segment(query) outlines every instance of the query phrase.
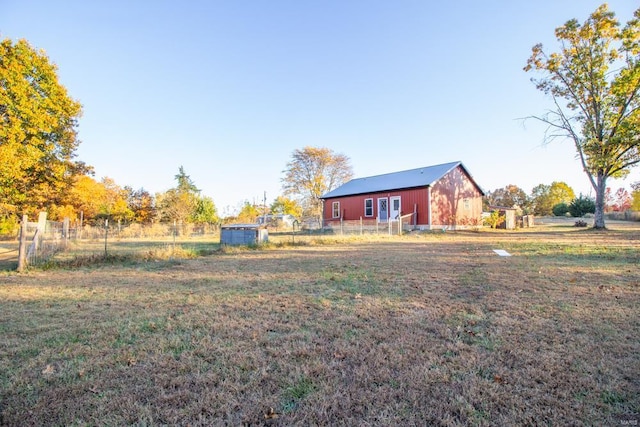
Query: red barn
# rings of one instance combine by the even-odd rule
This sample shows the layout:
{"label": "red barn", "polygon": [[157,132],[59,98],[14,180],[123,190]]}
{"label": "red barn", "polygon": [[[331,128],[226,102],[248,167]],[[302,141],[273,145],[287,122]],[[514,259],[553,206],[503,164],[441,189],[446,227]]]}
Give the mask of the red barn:
{"label": "red barn", "polygon": [[331,191],[322,196],[324,225],[330,226],[343,221],[361,221],[368,225],[402,219],[402,223],[410,225],[413,229],[427,229],[448,227],[457,228],[481,223],[483,191],[460,161],[438,165],[363,178],[354,179]]}

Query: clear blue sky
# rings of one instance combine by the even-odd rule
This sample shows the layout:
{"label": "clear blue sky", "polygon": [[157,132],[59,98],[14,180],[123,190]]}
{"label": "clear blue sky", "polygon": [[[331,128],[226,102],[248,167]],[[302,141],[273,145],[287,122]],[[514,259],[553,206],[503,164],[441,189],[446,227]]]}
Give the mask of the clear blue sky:
{"label": "clear blue sky", "polygon": [[[176,185],[174,177],[181,165],[206,197],[211,197],[222,214],[230,213],[245,201],[261,201],[265,191],[269,203],[281,193],[281,177],[293,150],[309,146],[323,146],[350,157],[356,178],[460,160],[486,191],[514,184],[529,192],[536,184],[564,180],[578,192],[590,193],[590,186],[569,141],[543,146],[544,127],[532,120],[523,123],[519,118],[542,113],[552,105],[530,82],[531,74],[522,71],[533,45],[541,41],[551,51],[555,49],[554,29],[573,17],[583,21],[602,2],[591,0],[485,1],[330,1],[276,0],[180,1],[0,0],[0,38],[26,39],[35,47],[44,49],[58,67],[61,81],[84,107],[79,129],[79,159],[95,167],[96,179],[108,176],[120,184],[159,193]],[[633,0],[609,1],[621,22],[627,22],[638,4]],[[625,180],[610,181],[613,190],[640,180],[638,168]]]}

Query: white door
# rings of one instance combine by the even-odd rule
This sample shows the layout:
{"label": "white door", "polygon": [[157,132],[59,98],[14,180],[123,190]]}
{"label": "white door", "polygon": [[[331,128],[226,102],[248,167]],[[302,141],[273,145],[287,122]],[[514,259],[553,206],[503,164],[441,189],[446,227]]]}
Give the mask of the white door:
{"label": "white door", "polygon": [[400,219],[401,211],[401,197],[399,196],[395,196],[390,198],[390,213],[389,218],[392,220],[396,221]]}
{"label": "white door", "polygon": [[388,219],[388,199],[386,198],[379,198],[378,201],[378,218],[379,222],[386,222]]}

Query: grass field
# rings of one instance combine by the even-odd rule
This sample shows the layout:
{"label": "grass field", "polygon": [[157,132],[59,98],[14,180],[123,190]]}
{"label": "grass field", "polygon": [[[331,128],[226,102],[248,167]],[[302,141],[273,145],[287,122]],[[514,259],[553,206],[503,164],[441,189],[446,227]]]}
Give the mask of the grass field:
{"label": "grass field", "polygon": [[[25,274],[0,273],[0,425],[193,425],[626,425],[640,422],[640,223],[618,223],[604,233],[562,225],[515,232],[424,233],[400,237],[340,239],[299,245],[273,244],[261,249],[233,249],[191,259],[154,260],[149,258],[114,264],[88,263],[65,269],[32,270]],[[512,257],[498,257],[492,249],[506,249]]]}

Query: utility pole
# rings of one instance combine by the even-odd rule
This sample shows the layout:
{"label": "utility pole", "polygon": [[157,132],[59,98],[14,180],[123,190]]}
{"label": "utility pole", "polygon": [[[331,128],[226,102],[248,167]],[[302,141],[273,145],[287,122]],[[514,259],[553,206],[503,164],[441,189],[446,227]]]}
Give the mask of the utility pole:
{"label": "utility pole", "polygon": [[263,211],[264,218],[263,216],[263,222],[264,226],[267,226],[267,214],[266,195],[266,191],[264,191],[263,206],[264,210]]}

